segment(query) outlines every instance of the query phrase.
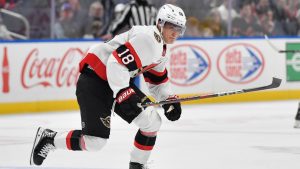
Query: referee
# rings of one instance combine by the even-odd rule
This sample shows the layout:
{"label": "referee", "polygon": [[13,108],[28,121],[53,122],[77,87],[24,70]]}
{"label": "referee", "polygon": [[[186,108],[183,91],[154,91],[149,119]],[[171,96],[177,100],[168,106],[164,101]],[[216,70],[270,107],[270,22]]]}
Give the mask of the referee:
{"label": "referee", "polygon": [[155,7],[146,0],[132,0],[125,8],[122,14],[119,18],[115,18],[115,19],[111,24],[109,28],[108,33],[114,36],[127,30],[131,28],[132,26],[137,25],[155,25],[155,21],[157,10]]}

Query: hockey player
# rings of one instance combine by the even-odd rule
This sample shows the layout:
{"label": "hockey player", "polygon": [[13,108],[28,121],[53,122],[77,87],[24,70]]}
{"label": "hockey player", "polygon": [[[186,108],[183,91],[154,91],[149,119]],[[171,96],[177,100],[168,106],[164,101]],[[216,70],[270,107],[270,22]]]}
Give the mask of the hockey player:
{"label": "hockey player", "polygon": [[[155,99],[159,101],[175,97],[169,86],[167,71],[165,65],[167,60],[166,55],[167,44],[172,44],[185,30],[186,17],[182,9],[176,6],[169,4],[161,6],[156,19],[156,25],[148,26],[134,26],[128,31],[116,36],[110,41],[92,46],[89,50],[86,56],[80,63],[80,75],[77,83],[76,94],[78,103],[80,107],[82,126],[82,130],[73,130],[66,132],[58,132],[48,129],[39,128],[34,141],[30,161],[30,165],[41,165],[48,155],[49,151],[56,149],[63,149],[77,151],[96,151],[101,149],[105,145],[110,134],[110,119],[112,110],[128,123],[133,123],[139,127],[135,137],[133,148],[130,155],[129,169],[144,169],[155,144],[157,133],[161,125],[161,118],[153,105],[143,109],[139,104],[150,101],[143,92],[132,83],[131,79],[142,73],[148,85],[149,90]],[[175,121],[179,119],[181,115],[181,103],[163,104],[164,114],[168,120]]]}

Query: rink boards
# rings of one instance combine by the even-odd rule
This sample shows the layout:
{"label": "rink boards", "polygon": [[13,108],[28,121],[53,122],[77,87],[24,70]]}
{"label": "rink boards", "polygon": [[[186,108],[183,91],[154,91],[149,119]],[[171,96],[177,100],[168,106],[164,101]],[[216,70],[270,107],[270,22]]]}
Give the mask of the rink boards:
{"label": "rink boards", "polygon": [[[250,93],[238,95],[226,96],[214,98],[203,99],[185,102],[182,104],[202,104],[219,103],[242,102],[262,101],[279,100],[291,100],[296,99],[300,100],[300,90],[291,90],[287,91],[271,91]],[[7,114],[14,113],[12,114],[21,113],[25,113],[29,112],[32,113],[36,113],[48,111],[54,111],[61,110],[59,111],[78,110],[79,108],[76,100],[75,100],[47,101],[30,102],[4,103],[0,103],[0,114]],[[194,95],[178,95],[181,97],[185,97],[192,96]]]}
{"label": "rink boards", "polygon": [[[167,66],[170,84],[176,94],[182,97],[208,93],[250,88],[265,85],[270,83],[272,77],[277,77],[283,79],[283,84],[277,89],[254,93],[242,94],[217,98],[200,100],[185,103],[191,104],[230,102],[259,101],[274,100],[300,99],[300,55],[296,53],[288,53],[280,54],[271,48],[264,38],[253,38],[251,39],[184,39],[178,40],[175,44],[168,47],[169,60]],[[47,41],[5,42],[0,42],[0,114],[26,112],[35,112],[65,110],[77,110],[78,106],[76,102],[75,94],[76,82],[79,75],[78,70],[78,64],[85,55],[91,45],[103,42],[86,40],[84,41]],[[277,38],[271,40],[279,49],[300,49],[299,39],[295,38]],[[146,86],[141,76],[140,87],[148,94]]]}

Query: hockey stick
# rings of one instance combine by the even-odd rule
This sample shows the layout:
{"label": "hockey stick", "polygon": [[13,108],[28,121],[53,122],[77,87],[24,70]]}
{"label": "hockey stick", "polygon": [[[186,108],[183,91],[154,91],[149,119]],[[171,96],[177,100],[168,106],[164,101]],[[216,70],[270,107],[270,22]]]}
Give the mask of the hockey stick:
{"label": "hockey stick", "polygon": [[265,38],[269,45],[276,51],[280,53],[295,53],[300,52],[300,50],[281,50],[279,49],[272,43],[271,42],[267,35],[264,35]]}
{"label": "hockey stick", "polygon": [[157,105],[168,104],[182,102],[195,100],[202,99],[211,98],[215,97],[231,95],[257,91],[270,89],[279,87],[281,83],[282,80],[278,78],[273,77],[272,82],[271,84],[264,86],[252,88],[229,91],[215,93],[203,95],[198,95],[189,97],[185,97],[176,99],[172,99],[158,102],[148,102],[141,105],[143,107],[145,107]]}

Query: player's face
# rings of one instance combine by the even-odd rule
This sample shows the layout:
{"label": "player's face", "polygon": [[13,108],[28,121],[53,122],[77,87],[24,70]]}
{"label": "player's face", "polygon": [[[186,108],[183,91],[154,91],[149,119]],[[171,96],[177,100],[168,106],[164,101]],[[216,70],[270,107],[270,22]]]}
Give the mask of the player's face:
{"label": "player's face", "polygon": [[175,41],[180,35],[182,31],[182,28],[178,26],[171,23],[166,22],[164,25],[162,34],[164,39],[165,43],[170,44],[174,43]]}

